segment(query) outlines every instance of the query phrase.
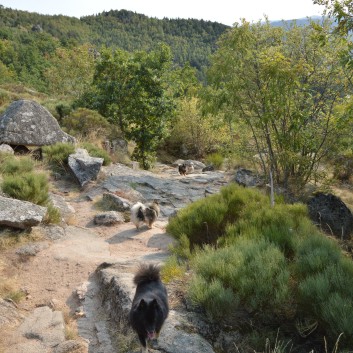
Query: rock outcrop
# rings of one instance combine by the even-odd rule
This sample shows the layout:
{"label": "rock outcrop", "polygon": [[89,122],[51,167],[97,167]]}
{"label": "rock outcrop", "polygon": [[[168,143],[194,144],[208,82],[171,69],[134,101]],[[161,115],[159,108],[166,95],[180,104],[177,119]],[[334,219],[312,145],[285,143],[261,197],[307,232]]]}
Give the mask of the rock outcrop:
{"label": "rock outcrop", "polygon": [[77,179],[81,187],[83,187],[89,182],[96,179],[103,164],[104,159],[96,157],[91,157],[85,149],[78,148],[74,154],[69,155],[68,164],[71,170]]}
{"label": "rock outcrop", "polygon": [[0,143],[5,143],[13,145],[40,146],[51,145],[60,142],[75,143],[75,138],[62,131],[58,123],[48,110],[35,101],[29,100],[19,100],[12,103],[0,118]]}
{"label": "rock outcrop", "polygon": [[94,218],[94,224],[99,225],[103,225],[108,226],[120,223],[124,223],[124,218],[122,214],[118,212],[114,211],[106,211],[108,212],[97,214]]}
{"label": "rock outcrop", "polygon": [[5,197],[0,196],[0,225],[16,228],[23,229],[29,228],[37,225],[42,222],[47,212],[47,208],[26,201],[22,201]]}
{"label": "rock outcrop", "polygon": [[252,171],[247,169],[241,168],[236,171],[236,173],[234,179],[235,182],[242,186],[247,187],[257,187],[263,185],[264,183],[263,179]]}
{"label": "rock outcrop", "polygon": [[353,214],[340,198],[332,194],[317,193],[309,200],[308,205],[309,215],[313,222],[317,224],[320,228],[329,233],[334,235],[339,238],[345,239],[349,239],[351,234],[353,231]]}

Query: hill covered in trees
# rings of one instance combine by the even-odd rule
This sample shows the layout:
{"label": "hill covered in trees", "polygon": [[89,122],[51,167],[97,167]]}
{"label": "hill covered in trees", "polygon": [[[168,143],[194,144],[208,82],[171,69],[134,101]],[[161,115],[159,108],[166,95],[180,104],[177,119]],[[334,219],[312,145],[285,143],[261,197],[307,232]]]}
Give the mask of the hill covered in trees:
{"label": "hill covered in trees", "polygon": [[161,19],[152,18],[126,10],[117,11],[113,10],[90,16],[79,18],[58,15],[52,16],[11,9],[0,6],[0,73],[14,75],[25,84],[29,84],[41,90],[46,89],[43,74],[50,64],[45,60],[60,47],[68,48],[84,44],[89,44],[98,50],[103,46],[131,51],[138,50],[152,50],[157,43],[164,42],[171,47],[174,63],[180,67],[189,62],[192,67],[197,69],[199,78],[204,78],[204,70],[209,64],[209,55],[215,50],[217,38],[230,27],[219,23],[193,19]]}

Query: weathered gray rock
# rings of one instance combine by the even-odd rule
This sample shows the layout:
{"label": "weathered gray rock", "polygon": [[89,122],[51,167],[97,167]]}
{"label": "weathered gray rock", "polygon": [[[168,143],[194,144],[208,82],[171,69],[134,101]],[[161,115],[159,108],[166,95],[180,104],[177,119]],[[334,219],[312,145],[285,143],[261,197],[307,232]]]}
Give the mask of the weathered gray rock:
{"label": "weathered gray rock", "polygon": [[69,340],[59,344],[53,351],[53,353],[81,353],[86,352],[88,348],[87,345],[79,341],[73,340]]}
{"label": "weathered gray rock", "polygon": [[208,165],[202,169],[202,172],[214,171],[215,169],[213,165]]}
{"label": "weathered gray rock", "polygon": [[66,236],[66,232],[64,228],[60,226],[56,225],[47,225],[41,224],[35,227],[32,227],[32,232],[37,233],[38,233],[46,239],[49,240],[53,241],[58,240]]}
{"label": "weathered gray rock", "polygon": [[309,200],[308,205],[309,216],[321,229],[342,239],[349,239],[353,231],[353,216],[350,210],[340,198],[332,194],[317,193]]}
{"label": "weathered gray rock", "polygon": [[76,211],[75,210],[72,206],[65,201],[64,197],[61,196],[57,194],[51,193],[49,193],[49,197],[52,202],[53,206],[59,209],[61,214],[62,220],[65,222],[70,222],[74,216]]}
{"label": "weathered gray rock", "polygon": [[130,210],[132,203],[124,198],[118,196],[112,193],[104,193],[102,198],[103,200],[104,205],[108,205],[110,209],[123,212],[126,211]]}
{"label": "weathered gray rock", "polygon": [[124,217],[121,213],[114,211],[108,211],[103,213],[95,215],[94,219],[94,223],[97,225],[103,225],[107,226],[114,225],[120,223],[124,223]]}
{"label": "weathered gray rock", "polygon": [[234,179],[235,182],[242,186],[247,187],[255,187],[263,185],[264,183],[263,179],[258,176],[257,174],[250,170],[243,168],[239,168],[236,172]]}
{"label": "weathered gray rock", "polygon": [[40,341],[44,346],[49,347],[54,347],[61,343],[65,341],[65,335],[64,330],[65,326],[63,317],[62,312],[58,311],[52,311],[49,307],[46,306],[37,308],[28,316],[19,328],[19,332],[28,339],[32,339]]}
{"label": "weathered gray rock", "polygon": [[[187,321],[185,317],[175,311],[171,310],[159,337],[158,342],[158,347],[164,351],[170,353],[192,353],[196,352],[209,353],[214,353],[212,346],[202,337],[198,333],[187,332],[177,328],[184,327],[183,321]],[[189,326],[188,323],[185,325]]]}
{"label": "weathered gray rock", "polygon": [[36,254],[45,249],[49,247],[48,243],[44,242],[38,242],[34,243],[29,243],[21,247],[16,250],[16,254],[22,256],[36,256]]}
{"label": "weathered gray rock", "polygon": [[47,211],[47,208],[26,201],[22,201],[5,197],[0,196],[0,225],[23,229],[29,228],[38,224],[41,223]]}
{"label": "weathered gray rock", "polygon": [[68,159],[68,164],[71,170],[77,179],[81,187],[83,187],[89,182],[96,179],[102,166],[104,160],[103,158],[93,157],[89,156],[88,152],[84,149],[77,149],[75,153],[70,155]]}
{"label": "weathered gray rock", "polygon": [[39,146],[55,144],[55,143],[62,142],[74,143],[76,139],[62,131],[58,123],[48,110],[35,101],[29,100],[19,100],[12,103],[0,118],[0,143],[4,143],[16,145]]}
{"label": "weathered gray rock", "polygon": [[18,325],[19,323],[23,318],[23,317],[19,312],[14,304],[10,302],[4,300],[0,298],[0,328],[5,326],[10,327],[14,327]]}
{"label": "weathered gray rock", "polygon": [[0,153],[14,154],[14,152],[13,148],[9,145],[4,143],[0,145]]}

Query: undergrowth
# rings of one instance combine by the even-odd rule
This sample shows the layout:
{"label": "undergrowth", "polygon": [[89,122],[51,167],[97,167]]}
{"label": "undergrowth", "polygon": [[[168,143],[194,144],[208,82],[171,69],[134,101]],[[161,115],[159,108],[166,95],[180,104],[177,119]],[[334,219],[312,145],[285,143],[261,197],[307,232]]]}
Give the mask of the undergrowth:
{"label": "undergrowth", "polygon": [[300,204],[290,205],[285,204],[278,198],[274,207],[270,207],[269,197],[259,191],[246,189],[233,184],[223,188],[220,193],[198,201],[181,210],[168,224],[166,231],[180,241],[171,251],[188,265],[193,275],[190,283],[188,295],[195,305],[203,307],[211,320],[221,321],[239,309],[245,309],[265,327],[279,327],[283,324],[295,326],[295,322],[307,318],[314,323],[312,332],[305,339],[310,339],[310,335],[323,334],[333,343],[342,332],[340,342],[342,349],[353,347],[353,262],[342,254],[336,242],[322,233],[310,222],[305,205]]}

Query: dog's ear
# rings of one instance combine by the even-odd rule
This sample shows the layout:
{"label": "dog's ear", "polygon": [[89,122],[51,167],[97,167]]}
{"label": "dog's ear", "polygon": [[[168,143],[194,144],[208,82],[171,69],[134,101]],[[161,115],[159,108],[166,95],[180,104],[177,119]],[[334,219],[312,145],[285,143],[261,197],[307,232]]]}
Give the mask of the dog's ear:
{"label": "dog's ear", "polygon": [[142,309],[146,308],[147,304],[144,299],[141,299],[139,305],[138,304],[138,309],[142,310]]}

